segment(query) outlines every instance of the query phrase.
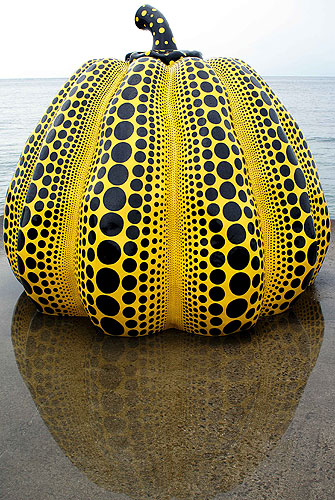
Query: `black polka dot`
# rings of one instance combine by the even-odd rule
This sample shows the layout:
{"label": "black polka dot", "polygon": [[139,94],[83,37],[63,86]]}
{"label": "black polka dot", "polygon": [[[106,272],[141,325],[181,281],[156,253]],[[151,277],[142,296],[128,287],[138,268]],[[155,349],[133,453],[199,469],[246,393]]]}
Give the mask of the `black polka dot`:
{"label": "black polka dot", "polygon": [[221,118],[220,114],[215,110],[211,110],[208,114],[207,116],[209,121],[214,124],[218,124],[222,121]]}
{"label": "black polka dot", "polygon": [[112,293],[116,291],[119,286],[120,282],[120,278],[116,271],[112,269],[106,268],[101,268],[97,273],[96,278],[96,282],[99,289],[104,293]]}
{"label": "black polka dot", "polygon": [[219,158],[224,159],[228,158],[229,154],[229,150],[228,146],[224,143],[219,143],[215,145],[214,150],[215,153]]}
{"label": "black polka dot", "polygon": [[291,146],[289,144],[286,149],[287,159],[288,157],[289,162],[293,165],[298,165],[298,161],[294,152]]}
{"label": "black polka dot", "polygon": [[246,237],[246,232],[243,226],[239,224],[233,224],[228,228],[227,235],[229,241],[234,244],[242,244]]}
{"label": "black polka dot", "polygon": [[109,296],[103,295],[99,295],[96,300],[96,304],[98,309],[104,314],[108,316],[112,316],[116,315],[119,311],[120,310],[120,306],[118,302],[113,298]]}
{"label": "black polka dot", "polygon": [[225,260],[225,256],[224,255],[222,252],[217,251],[217,252],[212,253],[210,257],[210,262],[213,267],[220,267],[224,264]]}
{"label": "black polka dot", "polygon": [[135,110],[134,106],[130,103],[123,103],[118,109],[117,114],[119,118],[124,119],[128,119],[132,117],[135,111]]}
{"label": "black polka dot", "polygon": [[111,167],[108,172],[108,179],[111,184],[117,185],[121,185],[125,183],[128,178],[128,171],[124,165],[120,164],[116,164]]}
{"label": "black polka dot", "polygon": [[233,199],[236,193],[236,189],[234,185],[230,182],[225,182],[221,184],[220,188],[220,192],[221,196],[227,199]]}
{"label": "black polka dot", "polygon": [[103,233],[107,236],[114,236],[120,233],[123,227],[123,220],[120,216],[120,215],[112,213],[108,213],[103,216],[100,222],[100,228]]}
{"label": "black polka dot", "polygon": [[225,275],[224,271],[220,269],[215,269],[217,270],[213,270],[210,274],[210,278],[211,282],[215,284],[219,284],[223,283],[225,279]]}
{"label": "black polka dot", "polygon": [[230,221],[236,221],[240,219],[242,214],[241,208],[240,207],[237,203],[233,202],[227,202],[223,208],[223,214],[226,219]]}
{"label": "black polka dot", "polygon": [[223,288],[221,287],[216,286],[216,287],[211,288],[209,292],[209,295],[212,300],[217,302],[223,300],[225,296],[225,292]]}
{"label": "black polka dot", "polygon": [[102,318],[101,322],[101,326],[104,331],[111,335],[122,335],[124,332],[124,328],[119,322],[112,318]]}
{"label": "black polka dot", "polygon": [[121,255],[121,250],[119,246],[116,242],[108,240],[107,240],[100,242],[97,251],[97,255],[99,260],[104,264],[108,265],[113,264],[118,261]]}
{"label": "black polka dot", "polygon": [[250,287],[250,280],[249,276],[245,273],[240,272],[234,275],[231,279],[229,283],[229,286],[232,292],[236,295],[243,295],[247,292]]}
{"label": "black polka dot", "polygon": [[306,220],[304,225],[304,229],[306,234],[309,238],[315,238],[316,235],[314,225],[312,216],[308,216]]}
{"label": "black polka dot", "polygon": [[227,257],[229,265],[234,269],[238,270],[242,270],[243,269],[248,265],[250,257],[248,250],[246,248],[239,246],[232,248],[229,252]]}
{"label": "black polka dot", "polygon": [[238,320],[234,320],[226,324],[223,330],[225,332],[223,333],[229,334],[238,331],[240,328],[242,323]]}
{"label": "black polka dot", "polygon": [[223,161],[225,162],[220,162],[217,167],[217,171],[219,176],[223,179],[228,179],[232,177],[233,173],[233,169],[231,164],[230,163]]}
{"label": "black polka dot", "polygon": [[217,126],[215,127],[213,127],[212,132],[211,130],[212,136],[215,140],[222,141],[225,139],[225,133],[223,129],[221,127]]}
{"label": "black polka dot", "polygon": [[117,211],[123,208],[126,202],[126,197],[124,192],[121,188],[117,187],[112,187],[107,190],[104,195],[103,200],[104,206],[109,210],[113,211]]}
{"label": "black polka dot", "polygon": [[299,200],[300,205],[302,209],[305,213],[309,213],[310,211],[310,203],[308,195],[306,192],[303,192],[300,197]]}
{"label": "black polka dot", "polygon": [[137,96],[138,92],[136,88],[134,87],[126,87],[122,92],[122,98],[126,100],[131,100],[135,98]]}
{"label": "black polka dot", "polygon": [[[133,133],[134,129],[134,127],[132,123],[127,121],[122,121],[116,125],[114,132],[115,137],[120,140],[125,140],[129,138]],[[106,145],[105,148],[106,150]]]}
{"label": "black polka dot", "polygon": [[226,311],[227,315],[231,318],[236,318],[242,315],[246,310],[248,306],[247,300],[243,299],[235,299],[228,304]]}
{"label": "black polka dot", "polygon": [[128,143],[122,142],[117,144],[113,147],[111,154],[112,159],[117,163],[122,163],[126,161],[130,158],[132,151],[131,147]]}
{"label": "black polka dot", "polygon": [[295,181],[299,188],[304,189],[305,189],[306,185],[306,182],[305,177],[303,171],[299,168],[297,168],[294,174],[294,177]]}

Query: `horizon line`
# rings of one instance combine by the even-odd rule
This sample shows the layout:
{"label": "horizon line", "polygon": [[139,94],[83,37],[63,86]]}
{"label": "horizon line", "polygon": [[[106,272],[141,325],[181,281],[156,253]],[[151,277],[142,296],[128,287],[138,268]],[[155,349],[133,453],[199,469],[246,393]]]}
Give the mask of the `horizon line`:
{"label": "horizon line", "polygon": [[[69,76],[40,76],[28,77],[23,76],[19,77],[0,77],[0,81],[3,80],[23,80],[48,79],[62,79],[66,80],[69,79]],[[265,75],[263,76],[267,78],[270,77],[291,77],[312,78],[335,78],[335,74],[333,75],[322,75],[324,74],[316,75],[299,75],[289,74],[285,75],[281,74],[268,74],[270,75]]]}

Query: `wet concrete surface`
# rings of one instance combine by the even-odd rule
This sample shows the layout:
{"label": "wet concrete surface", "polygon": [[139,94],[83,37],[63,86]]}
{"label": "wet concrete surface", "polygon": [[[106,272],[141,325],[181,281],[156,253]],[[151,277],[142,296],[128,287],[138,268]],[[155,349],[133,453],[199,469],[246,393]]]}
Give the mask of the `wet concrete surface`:
{"label": "wet concrete surface", "polygon": [[224,338],[193,337],[171,330],[156,337],[136,339],[114,338],[98,333],[86,318],[58,318],[40,315],[22,292],[22,288],[12,274],[1,246],[0,378],[1,382],[0,453],[0,498],[8,500],[52,499],[61,500],[143,500],[262,500],[328,500],[335,498],[335,425],[334,420],[335,382],[335,252],[333,235],[331,247],[314,286],[308,289],[287,313],[260,321],[252,331]]}

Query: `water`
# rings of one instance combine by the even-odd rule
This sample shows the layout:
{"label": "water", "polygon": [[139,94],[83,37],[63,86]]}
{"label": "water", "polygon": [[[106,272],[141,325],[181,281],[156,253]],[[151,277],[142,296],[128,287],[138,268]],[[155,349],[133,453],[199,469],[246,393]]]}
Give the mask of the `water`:
{"label": "water", "polygon": [[[305,135],[314,156],[328,204],[331,217],[335,218],[335,177],[334,172],[335,160],[334,156],[335,136],[335,77],[267,77],[267,81],[295,118]],[[31,133],[42,116],[49,103],[64,83],[64,79],[13,79],[11,80],[0,80],[0,215],[3,211],[6,191],[16,167],[21,152],[27,138]]]}

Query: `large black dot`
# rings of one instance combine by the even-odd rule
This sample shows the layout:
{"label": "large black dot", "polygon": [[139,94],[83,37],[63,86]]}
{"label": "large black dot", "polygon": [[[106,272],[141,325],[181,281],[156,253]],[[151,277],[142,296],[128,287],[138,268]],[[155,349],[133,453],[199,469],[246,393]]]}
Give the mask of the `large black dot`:
{"label": "large black dot", "polygon": [[120,306],[118,302],[113,298],[109,296],[103,295],[99,295],[96,300],[96,304],[98,308],[102,313],[107,315],[108,316],[112,316],[116,315],[119,311],[120,310]]}
{"label": "large black dot", "polygon": [[233,247],[229,252],[227,257],[229,265],[234,269],[238,270],[242,270],[243,269],[248,265],[250,257],[249,253],[247,249],[241,246],[236,246],[238,247]]}
{"label": "large black dot", "polygon": [[208,106],[211,107],[216,107],[218,103],[217,99],[212,95],[206,95],[204,99],[204,103]]}
{"label": "large black dot", "polygon": [[237,203],[233,202],[227,202],[223,208],[223,214],[226,219],[230,221],[236,221],[240,219],[242,214],[241,208],[240,207]]}
{"label": "large black dot", "polygon": [[112,318],[102,318],[101,322],[101,326],[104,331],[111,335],[121,335],[124,333],[124,329],[122,325],[119,322]]}
{"label": "large black dot", "polygon": [[233,224],[228,228],[227,235],[228,239],[231,243],[239,245],[240,244],[245,240],[246,236],[246,232],[243,226],[239,224]]}
{"label": "large black dot", "polygon": [[132,194],[131,196],[130,194],[128,201],[130,206],[134,208],[138,208],[141,206],[142,202],[142,197],[138,194]]}
{"label": "large black dot", "polygon": [[223,179],[228,179],[232,177],[233,173],[233,169],[231,164],[225,161],[218,163],[217,169],[218,175]]}
{"label": "large black dot", "polygon": [[310,211],[310,203],[308,194],[305,192],[303,192],[300,197],[299,201],[302,209],[305,213],[309,213]]}
{"label": "large black dot", "polygon": [[219,219],[212,219],[209,223],[209,228],[212,232],[217,233],[221,231],[223,226],[223,224],[221,220]]}
{"label": "large black dot", "polygon": [[209,292],[209,295],[212,300],[216,302],[223,300],[225,296],[225,292],[223,288],[218,286],[211,288]]}
{"label": "large black dot", "polygon": [[34,170],[33,176],[33,180],[37,180],[41,178],[44,172],[44,167],[42,163],[38,162]]}
{"label": "large black dot", "polygon": [[225,274],[223,270],[217,269],[215,270],[213,270],[210,274],[210,279],[213,284],[220,284],[224,282],[225,278]]}
{"label": "large black dot", "polygon": [[229,285],[232,292],[236,295],[243,295],[247,292],[250,287],[250,277],[245,273],[240,272],[240,273],[235,274],[231,279]]}
{"label": "large black dot", "polygon": [[222,141],[225,139],[225,132],[221,127],[217,126],[215,126],[214,128],[213,126],[212,132],[211,130],[212,136],[215,140]]}
{"label": "large black dot", "polygon": [[130,158],[132,151],[131,147],[128,143],[124,142],[123,142],[116,144],[113,148],[111,154],[112,159],[117,163],[121,163],[126,161]]}
{"label": "large black dot", "polygon": [[126,87],[122,92],[122,98],[126,100],[130,100],[134,99],[137,95],[137,89],[134,87]]}
{"label": "large black dot", "polygon": [[34,199],[37,193],[37,188],[35,184],[33,183],[31,183],[26,196],[26,203],[31,203]]}
{"label": "large black dot", "polygon": [[286,151],[287,156],[290,163],[294,165],[298,165],[298,161],[294,152],[291,146],[289,145],[288,144]]}
{"label": "large black dot", "polygon": [[308,250],[307,256],[309,264],[313,267],[316,261],[318,250],[318,241],[317,243],[316,241],[312,243]]}
{"label": "large black dot", "polygon": [[113,270],[108,268],[101,268],[97,273],[96,278],[96,282],[99,289],[104,293],[112,293],[116,291],[119,285],[120,281],[119,275]]}
{"label": "large black dot", "polygon": [[120,233],[123,227],[123,220],[120,216],[120,215],[113,213],[108,213],[103,216],[100,222],[100,228],[103,233],[107,236],[114,236]]}
{"label": "large black dot", "polygon": [[17,257],[17,262],[18,270],[20,275],[23,275],[25,271],[25,266],[23,261],[19,255]]}
{"label": "large black dot", "polygon": [[223,311],[223,309],[221,305],[216,303],[214,303],[210,305],[208,309],[210,313],[210,314],[215,315],[220,315]]}
{"label": "large black dot", "polygon": [[39,156],[40,160],[44,160],[48,157],[49,153],[49,149],[46,145],[42,147],[41,151]]}
{"label": "large black dot", "polygon": [[112,187],[107,190],[104,195],[103,200],[104,206],[109,210],[113,211],[117,211],[123,208],[126,202],[126,197],[124,192],[121,188],[117,187]]}
{"label": "large black dot", "polygon": [[30,219],[31,213],[29,207],[25,206],[22,213],[21,217],[20,224],[21,227],[25,227],[28,223]]}
{"label": "large black dot", "polygon": [[122,121],[116,125],[114,132],[115,137],[120,140],[125,140],[129,138],[133,133],[134,129],[134,127],[132,123],[128,121]]}
{"label": "large black dot", "polygon": [[314,269],[312,269],[305,277],[301,285],[301,286],[303,290],[307,287],[312,278],[314,271]]}
{"label": "large black dot", "polygon": [[304,229],[306,234],[309,238],[315,238],[316,236],[313,220],[312,216],[311,215],[307,217],[307,218],[304,225]]}
{"label": "large black dot", "polygon": [[222,248],[224,246],[225,242],[224,238],[220,235],[214,235],[211,239],[210,243],[213,248],[218,249]]}
{"label": "large black dot", "polygon": [[119,246],[116,242],[108,240],[105,240],[100,243],[97,250],[97,255],[99,260],[104,264],[108,265],[113,264],[118,261],[121,255],[121,250]]}
{"label": "large black dot", "polygon": [[306,186],[306,182],[305,177],[303,171],[299,168],[297,168],[294,174],[294,178],[297,185],[302,189],[304,189]]}
{"label": "large black dot", "polygon": [[125,290],[131,290],[135,288],[137,284],[137,280],[134,276],[128,275],[129,276],[125,276],[122,281],[122,285]]}
{"label": "large black dot", "polygon": [[23,249],[25,242],[25,238],[24,234],[20,228],[18,232],[17,243],[17,250],[20,251]]}
{"label": "large black dot", "polygon": [[236,299],[229,303],[226,310],[227,314],[230,318],[236,318],[242,315],[246,310],[248,306],[248,302],[244,299]]}
{"label": "large black dot", "polygon": [[129,77],[128,82],[131,85],[136,85],[140,82],[142,78],[141,76],[137,74],[134,74]]}
{"label": "large black dot", "polygon": [[221,196],[227,199],[231,199],[235,197],[236,191],[235,187],[231,182],[227,181],[229,182],[223,182],[220,187],[220,192]]}
{"label": "large black dot", "polygon": [[225,260],[225,257],[223,253],[219,251],[215,251],[217,252],[213,252],[210,257],[210,262],[213,267],[220,267],[224,264]]}
{"label": "large black dot", "polygon": [[128,119],[132,117],[135,111],[135,109],[133,105],[129,103],[124,103],[119,107],[117,111],[117,115],[122,119]]}
{"label": "large black dot", "polygon": [[241,321],[237,320],[234,320],[225,325],[224,330],[223,328],[224,333],[229,334],[235,332],[239,330],[241,326]]}
{"label": "large black dot", "polygon": [[229,154],[229,150],[228,146],[224,143],[220,142],[221,143],[216,144],[214,150],[215,153],[219,158],[224,159],[228,158]]}
{"label": "large black dot", "polygon": [[132,241],[126,242],[123,249],[126,254],[126,255],[131,256],[135,255],[137,252],[138,248],[136,243]]}
{"label": "large black dot", "polygon": [[221,121],[221,117],[219,113],[215,110],[211,110],[208,114],[207,117],[210,122],[214,124],[219,124]]}
{"label": "large black dot", "polygon": [[128,171],[126,167],[124,165],[120,164],[116,164],[111,167],[108,172],[108,179],[110,183],[116,185],[120,185],[127,181],[128,175]]}

